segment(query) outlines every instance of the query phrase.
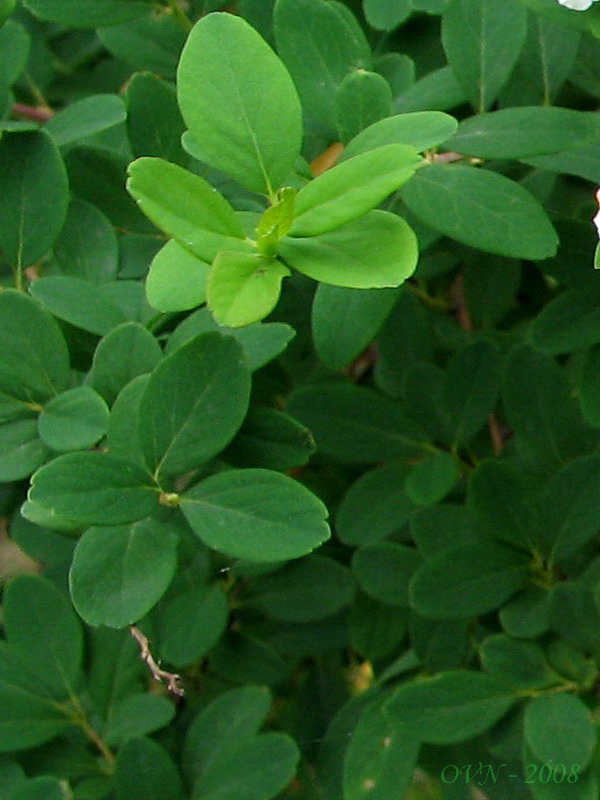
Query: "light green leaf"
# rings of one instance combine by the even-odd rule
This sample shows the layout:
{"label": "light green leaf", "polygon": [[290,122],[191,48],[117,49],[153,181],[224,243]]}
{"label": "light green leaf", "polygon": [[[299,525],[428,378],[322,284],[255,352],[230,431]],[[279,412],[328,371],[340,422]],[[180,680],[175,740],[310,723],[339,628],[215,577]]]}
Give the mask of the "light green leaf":
{"label": "light green leaf", "polygon": [[76,545],[69,577],[71,596],[75,608],[88,624],[120,628],[138,621],[155,605],[165,592],[173,577],[177,564],[176,550],[178,538],[158,520],[145,519],[127,526],[89,528]]}
{"label": "light green leaf", "polygon": [[141,439],[148,465],[155,474],[175,475],[197,467],[214,457],[228,443],[240,426],[247,410],[250,386],[250,377],[241,346],[231,337],[211,332],[200,335],[166,357],[152,372],[141,399],[139,413],[142,420]]}
{"label": "light green leaf", "polygon": [[15,268],[21,269],[30,265],[45,254],[52,246],[64,223],[69,199],[67,176],[63,162],[56,146],[49,135],[42,130],[19,133],[5,133],[0,139],[0,173],[3,177],[0,198],[0,248],[9,264]]}
{"label": "light green leaf", "polygon": [[[129,178],[127,188],[145,214],[169,236],[177,240],[201,260],[210,263],[221,248],[235,249],[234,239],[243,240],[243,232],[233,209],[225,199],[205,180],[176,165],[157,158],[139,158],[128,167]],[[242,240],[237,245],[242,249],[246,248]]]}
{"label": "light green leaf", "polygon": [[335,230],[320,235],[303,238],[285,237],[280,244],[280,254],[290,266],[308,276],[323,283],[352,288],[380,288],[397,286],[412,274],[417,264],[418,248],[416,236],[407,223],[396,215],[377,209]]}
{"label": "light green leaf", "polygon": [[56,697],[67,698],[76,691],[83,654],[83,642],[81,626],[68,601],[66,595],[46,579],[39,576],[20,575],[8,584],[3,599],[3,624],[10,646],[24,658],[37,676],[37,688],[47,692]]}
{"label": "light green leaf", "polygon": [[359,133],[350,141],[341,155],[339,160],[345,160],[361,153],[394,143],[410,146],[421,152],[432,148],[446,141],[456,131],[458,124],[454,118],[447,114],[437,111],[423,111],[411,113],[399,114],[382,119],[366,128]]}
{"label": "light green leaf", "polygon": [[525,582],[528,569],[528,561],[526,556],[497,543],[478,541],[460,543],[447,548],[430,558],[419,568],[412,581],[410,589],[411,605],[423,615],[440,620],[466,619],[494,610],[512,596]]}
{"label": "light green leaf", "polygon": [[500,174],[470,166],[433,164],[421,169],[402,191],[402,198],[412,212],[433,228],[456,240],[487,252],[518,258],[540,260],[554,255],[558,244],[558,238],[544,210],[527,190]]}
{"label": "light green leaf", "polygon": [[251,191],[271,195],[284,181],[293,166],[300,149],[302,133],[301,107],[294,85],[283,64],[259,35],[243,18],[229,14],[208,14],[195,25],[187,40],[178,66],[178,98],[183,117],[194,137],[201,142],[204,160],[212,166],[225,172]]}
{"label": "light green leaf", "polygon": [[533,754],[542,761],[554,765],[560,763],[566,764],[568,770],[572,764],[579,764],[582,771],[590,764],[597,742],[596,727],[589,709],[578,697],[564,693],[536,697],[527,705],[524,718],[524,731],[525,739]]}
{"label": "light green leaf", "polygon": [[273,310],[279,298],[282,279],[290,274],[290,270],[277,259],[264,257],[258,254],[221,251],[213,262],[208,278],[207,293],[208,304],[218,323],[229,327],[241,327],[261,320]]}
{"label": "light green leaf", "polygon": [[28,500],[43,507],[48,513],[66,517],[82,526],[95,524],[112,525],[135,521],[146,516],[156,508],[158,493],[147,472],[130,462],[98,451],[71,453],[60,456],[33,474]]}
{"label": "light green leaf", "polygon": [[169,312],[191,309],[203,304],[206,298],[206,284],[210,266],[183,247],[175,240],[171,240],[159,250],[152,260],[146,282],[146,294],[149,304],[161,312]]}
{"label": "light green leaf", "polygon": [[411,0],[363,0],[363,8],[368,24],[377,30],[392,31],[406,19],[410,16],[412,9]]}
{"label": "light green leaf", "polygon": [[109,412],[105,402],[100,395],[88,386],[80,386],[66,391],[52,399],[46,404],[38,419],[38,430],[41,439],[48,447],[58,452],[64,452],[72,450],[85,450],[97,443],[106,433],[108,424]]}
{"label": "light green leaf", "polygon": [[489,108],[508,79],[521,51],[527,33],[527,14],[522,5],[514,0],[451,0],[442,18],[442,42],[450,65],[457,79],[475,110],[481,112]]}
{"label": "light green leaf", "polygon": [[106,130],[125,121],[126,116],[125,105],[121,98],[113,94],[95,94],[72,103],[52,117],[45,125],[45,130],[49,132],[58,148],[64,146]]}
{"label": "light green leaf", "polygon": [[209,547],[233,557],[259,562],[270,562],[297,558],[310,552],[331,536],[326,521],[327,510],[320,500],[299,483],[280,473],[262,469],[229,470],[213,475],[184,493],[181,499],[181,508],[193,530]]}
{"label": "light green leaf", "polygon": [[373,208],[412,177],[422,160],[417,151],[406,145],[390,144],[362,153],[328,170],[301,189],[295,200],[295,218],[290,232],[291,236],[316,236],[336,229],[360,217]]}
{"label": "light green leaf", "polygon": [[120,391],[136,377],[151,372],[162,358],[162,351],[155,337],[145,328],[137,322],[127,322],[115,328],[100,341],[95,351],[91,369],[86,379],[90,386],[95,389],[111,406]]}
{"label": "light green leaf", "polygon": [[470,117],[460,123],[457,131],[445,144],[446,148],[466,155],[488,159],[525,158],[557,152],[589,143],[600,135],[600,129],[594,114],[564,108],[545,106],[524,106],[516,108],[507,108]]}
{"label": "light green leaf", "polygon": [[504,682],[482,673],[465,670],[457,670],[439,674],[433,677],[405,683],[393,693],[385,706],[385,713],[393,723],[405,725],[417,739],[434,744],[449,744],[468,740],[492,726],[507,712],[517,699],[515,691]]}

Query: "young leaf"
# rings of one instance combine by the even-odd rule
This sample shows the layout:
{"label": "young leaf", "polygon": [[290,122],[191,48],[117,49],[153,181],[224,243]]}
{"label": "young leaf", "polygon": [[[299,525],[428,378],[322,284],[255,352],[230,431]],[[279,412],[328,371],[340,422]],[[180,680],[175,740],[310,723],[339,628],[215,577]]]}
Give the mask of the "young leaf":
{"label": "young leaf", "polygon": [[450,744],[468,740],[492,726],[505,714],[517,699],[515,691],[504,682],[486,674],[465,670],[457,670],[439,674],[433,677],[406,683],[395,690],[385,706],[385,713],[392,723],[408,726],[413,737],[434,744]]}
{"label": "young leaf", "polygon": [[288,236],[281,241],[280,254],[290,266],[308,276],[323,283],[352,288],[381,288],[398,286],[414,272],[418,257],[417,237],[407,223],[397,215],[375,209],[343,226],[318,236],[299,238]]}
{"label": "young leaf", "polygon": [[277,259],[264,257],[258,254],[221,251],[214,260],[208,277],[207,300],[217,323],[231,327],[241,327],[261,320],[271,312],[278,302],[282,279],[290,274],[290,270]]}
{"label": "young leaf", "polygon": [[42,130],[17,133],[4,133],[0,140],[0,173],[3,177],[2,190],[0,197],[0,246],[5,258],[13,268],[22,269],[30,265],[45,254],[52,246],[64,223],[69,199],[67,176],[62,159],[50,136]]}
{"label": "young leaf", "polygon": [[184,493],[181,499],[181,508],[193,530],[209,547],[233,557],[258,562],[270,562],[297,558],[310,552],[331,536],[326,521],[327,510],[320,500],[299,483],[280,473],[262,469],[245,469],[221,472],[206,479]]}
{"label": "young leaf", "polygon": [[50,400],[45,406],[38,419],[38,430],[41,439],[48,447],[58,452],[66,452],[72,450],[85,450],[97,443],[106,433],[108,424],[109,412],[105,402],[100,395],[88,386],[79,386],[66,391]]}
{"label": "young leaf", "polygon": [[466,619],[495,609],[507,600],[525,583],[528,567],[527,557],[502,545],[491,542],[464,542],[447,548],[430,558],[419,568],[412,581],[410,589],[411,605],[424,615],[441,620]]}
{"label": "young leaf", "polygon": [[205,162],[225,172],[251,191],[272,195],[292,170],[300,148],[302,133],[301,107],[292,80],[281,62],[255,30],[243,18],[228,14],[209,14],[196,24],[186,42],[178,67],[178,97],[182,114],[192,134],[201,144]]}
{"label": "young leaf", "polygon": [[411,211],[433,228],[454,239],[484,251],[517,258],[540,260],[554,255],[558,244],[558,237],[542,207],[527,190],[500,174],[470,166],[433,164],[421,169],[402,191],[402,198]]}
{"label": "young leaf", "polygon": [[118,628],[133,624],[146,614],[164,594],[172,579],[177,565],[176,549],[178,540],[176,535],[165,529],[165,525],[153,519],[145,519],[127,526],[91,528],[84,533],[76,547],[69,577],[71,595],[74,606],[83,619],[90,625],[105,625],[109,627]]}
{"label": "young leaf", "polygon": [[290,231],[291,236],[316,236],[336,229],[354,220],[373,208],[412,177],[422,160],[417,151],[406,145],[391,144],[367,151],[328,170],[299,191],[295,203],[295,219]]}
{"label": "young leaf", "polygon": [[175,240],[171,240],[158,251],[152,260],[146,282],[146,294],[148,302],[152,307],[162,312],[168,312],[186,310],[203,304],[206,298],[206,286],[210,265],[199,259]]}
{"label": "young leaf", "polygon": [[141,441],[149,468],[157,475],[175,475],[200,466],[213,457],[228,443],[240,426],[247,410],[250,386],[250,377],[241,346],[231,337],[215,333],[206,333],[195,338],[165,358],[152,373],[141,398],[139,413],[142,420]]}
{"label": "young leaf", "polygon": [[34,474],[27,500],[44,508],[48,513],[66,517],[82,526],[91,525],[116,525],[138,520],[146,516],[156,508],[158,498],[156,489],[148,473],[133,463],[98,451],[70,453],[58,457]]}
{"label": "young leaf", "polygon": [[475,110],[481,112],[487,110],[494,101],[509,77],[523,46],[527,30],[527,14],[522,5],[514,0],[451,0],[442,18],[442,43],[453,72]]}
{"label": "young leaf", "polygon": [[[206,181],[182,168],[158,158],[141,158],[133,162],[128,169],[129,178],[127,188],[145,214],[169,236],[177,240],[200,260],[210,263],[224,244],[233,250],[232,239],[243,239],[243,233],[234,211],[227,201]],[[240,240],[239,246],[244,246]]]}

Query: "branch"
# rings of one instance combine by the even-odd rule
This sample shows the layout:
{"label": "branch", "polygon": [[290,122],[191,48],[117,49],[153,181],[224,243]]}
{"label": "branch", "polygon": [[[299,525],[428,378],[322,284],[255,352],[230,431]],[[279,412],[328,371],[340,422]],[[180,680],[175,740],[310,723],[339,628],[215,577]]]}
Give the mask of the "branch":
{"label": "branch", "polygon": [[130,633],[138,643],[140,650],[140,657],[146,664],[155,680],[166,683],[168,691],[173,695],[184,696],[185,692],[181,683],[181,675],[162,670],[154,658],[150,649],[148,638],[143,634],[137,626],[131,624],[130,629]]}

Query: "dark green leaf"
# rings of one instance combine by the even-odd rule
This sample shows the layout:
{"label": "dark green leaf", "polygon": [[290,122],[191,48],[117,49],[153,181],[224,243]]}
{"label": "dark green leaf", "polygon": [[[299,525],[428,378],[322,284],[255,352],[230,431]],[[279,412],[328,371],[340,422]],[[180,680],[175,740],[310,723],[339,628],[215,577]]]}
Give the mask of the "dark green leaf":
{"label": "dark green leaf", "polygon": [[422,562],[422,557],[416,549],[391,542],[381,542],[367,545],[356,550],[352,559],[352,566],[353,572],[360,586],[367,594],[381,602],[392,605],[405,606],[409,604],[408,593],[409,583]]}
{"label": "dark green leaf", "polygon": [[142,445],[141,422],[139,415],[140,402],[150,375],[141,375],[134,379],[123,388],[117,397],[112,407],[107,434],[107,447],[110,453],[145,468],[145,459]]}
{"label": "dark green leaf", "polygon": [[50,455],[50,451],[39,436],[38,431],[37,420],[25,419],[11,422],[0,426],[0,482],[6,483],[26,478],[47,460]]}
{"label": "dark green leaf", "polygon": [[62,274],[82,279],[94,284],[100,284],[116,279],[119,263],[118,243],[111,223],[97,208],[83,201],[75,199],[70,204],[64,225],[54,245],[53,251],[55,260]]}
{"label": "dark green leaf", "polygon": [[569,694],[561,693],[534,698],[527,706],[524,718],[524,729],[525,739],[533,754],[542,761],[552,764],[564,763],[570,769],[571,764],[577,763],[583,770],[590,764],[597,740],[596,728],[589,709],[579,698]]}
{"label": "dark green leaf", "polygon": [[176,92],[169,83],[148,72],[134,74],[127,87],[126,97],[127,111],[127,128],[133,154],[137,157],[149,156],[162,158],[168,161],[184,165],[188,162],[188,158],[181,145],[180,140],[185,128],[177,103]]}
{"label": "dark green leaf", "polygon": [[22,785],[18,786],[15,790],[11,792],[9,800],[65,800],[64,784],[56,778],[47,776],[41,776],[32,778]]}
{"label": "dark green leaf", "polygon": [[148,738],[135,738],[128,741],[119,751],[116,763],[115,779],[117,800],[182,800],[184,792],[179,772],[168,754],[159,744]]}
{"label": "dark green leaf", "polygon": [[270,562],[297,558],[310,552],[331,536],[326,522],[327,510],[320,500],[299,483],[280,473],[262,469],[228,470],[211,476],[182,495],[181,508],[193,530],[208,546],[233,557],[259,562]]}
{"label": "dark green leaf", "polygon": [[126,117],[125,106],[122,99],[112,94],[98,94],[81,99],[59,112],[46,123],[45,130],[49,132],[58,148],[64,146],[106,130],[123,122]]}
{"label": "dark green leaf", "polygon": [[158,601],[168,587],[173,577],[177,563],[176,550],[178,538],[160,523],[153,520],[142,520],[127,526],[90,528],[81,538],[76,548],[70,573],[70,587],[73,603],[79,614],[91,625],[104,625],[117,628],[132,624],[145,615]]}
{"label": "dark green leaf", "polygon": [[533,642],[514,639],[505,634],[495,634],[485,638],[480,648],[480,656],[484,669],[491,674],[503,679],[517,687],[528,689],[545,688],[559,682],[559,676],[551,670],[541,647]]}
{"label": "dark green leaf", "polygon": [[510,260],[499,257],[486,257],[485,268],[478,260],[474,260],[464,269],[464,286],[465,298],[471,320],[475,327],[487,329],[495,327],[509,310],[517,304],[517,291],[519,287],[521,276],[520,264],[514,260]]}
{"label": "dark green leaf", "polygon": [[114,706],[106,728],[103,732],[103,737],[109,745],[124,745],[128,740],[146,735],[166,726],[174,716],[175,706],[165,697],[148,694],[130,694]]}
{"label": "dark green leaf", "polygon": [[423,505],[430,505],[443,499],[453,488],[459,477],[459,472],[456,459],[449,453],[442,451],[428,456],[413,467],[406,479],[405,490],[408,497],[415,503]]}
{"label": "dark green leaf", "polygon": [[103,25],[111,25],[130,20],[147,13],[147,3],[136,0],[78,0],[76,6],[66,0],[27,0],[26,5],[34,14],[42,19],[68,26],[85,27],[95,27]]}
{"label": "dark green leaf", "polygon": [[26,66],[30,52],[31,39],[26,29],[20,24],[13,20],[9,20],[0,26],[0,86],[11,86],[19,77]]}
{"label": "dark green leaf", "polygon": [[377,73],[364,70],[356,70],[345,77],[337,90],[336,103],[339,137],[342,142],[346,143],[368,126],[386,117],[391,113],[392,95],[390,86],[386,79]]}
{"label": "dark green leaf", "polygon": [[598,330],[600,321],[600,294],[595,287],[588,287],[585,291],[575,288],[567,290],[549,302],[532,322],[529,332],[529,341],[539,351],[553,355],[557,355],[582,349],[600,343],[600,334]]}
{"label": "dark green leaf", "polygon": [[[394,29],[408,17],[412,10],[411,0],[363,0],[363,7],[366,19],[370,26],[379,30],[390,31]],[[357,798],[363,795],[356,795]]]}
{"label": "dark green leaf", "polygon": [[549,605],[550,595],[548,591],[534,585],[530,585],[510,600],[500,611],[500,619],[504,628],[511,636],[523,638],[534,638],[549,629]]}
{"label": "dark green leaf", "polygon": [[45,306],[56,316],[82,329],[101,336],[106,334],[115,327],[127,321],[126,315],[105,290],[105,285],[98,286],[76,277],[64,276],[50,276],[41,278],[33,283],[31,289],[32,295]]}
{"label": "dark green leaf", "polygon": [[424,615],[441,620],[464,619],[491,611],[505,602],[525,583],[529,563],[524,555],[499,544],[488,542],[465,542],[447,548],[430,558],[419,568],[412,581],[410,589],[411,605]]}
{"label": "dark green leaf", "polygon": [[0,247],[9,263],[19,270],[30,265],[46,253],[52,246],[64,223],[69,199],[67,178],[64,165],[56,146],[49,135],[41,130],[19,133],[5,133],[0,140],[0,172],[3,176],[2,192],[0,196]]}
{"label": "dark green leaf", "polygon": [[80,386],[66,391],[50,400],[45,406],[38,419],[38,430],[41,439],[48,447],[58,452],[64,452],[72,450],[84,450],[93,446],[106,434],[109,415],[108,407],[100,395],[88,386]]}
{"label": "dark green leaf", "polygon": [[391,116],[374,123],[360,132],[350,141],[340,157],[343,160],[387,144],[396,143],[410,146],[421,152],[432,148],[446,141],[456,130],[458,124],[454,118],[446,114],[435,111],[424,111]]}
{"label": "dark green leaf", "polygon": [[485,251],[511,257],[539,260],[556,254],[558,238],[543,209],[528,191],[519,185],[500,174],[470,166],[433,164],[421,169],[402,191],[402,198],[412,212],[433,228],[456,240]]}
{"label": "dark green leaf", "polygon": [[593,652],[600,644],[600,603],[594,603],[594,592],[590,587],[570,582],[559,583],[552,587],[549,599],[549,610],[550,628],[566,643],[571,644],[585,653]]}
{"label": "dark green leaf", "polygon": [[247,410],[250,385],[250,378],[241,346],[231,337],[211,332],[200,335],[166,357],[155,369],[151,375],[140,402],[140,416],[145,421],[141,429],[143,447],[148,465],[155,474],[173,475],[198,467],[216,455],[231,439],[240,426]]}
{"label": "dark green leaf", "polygon": [[98,32],[99,38],[107,49],[118,59],[128,64],[136,70],[148,70],[171,79],[175,77],[177,62],[186,37],[181,25],[171,15],[165,14],[147,13],[134,20],[118,25],[112,19],[103,23],[111,26],[101,28]]}
{"label": "dark green leaf", "polygon": [[252,27],[240,17],[227,14],[213,14],[204,17],[194,28],[187,39],[178,67],[178,97],[182,114],[192,134],[201,144],[205,162],[227,173],[251,191],[272,195],[292,169],[300,148],[302,132],[301,107],[292,80],[280,61]]}
{"label": "dark green leaf", "polygon": [[32,478],[32,484],[28,497],[30,501],[41,506],[53,515],[63,516],[78,522],[81,526],[98,524],[105,525],[116,525],[139,520],[155,509],[158,498],[157,490],[147,472],[129,461],[96,451],[78,453],[71,453],[60,456],[36,472]]}

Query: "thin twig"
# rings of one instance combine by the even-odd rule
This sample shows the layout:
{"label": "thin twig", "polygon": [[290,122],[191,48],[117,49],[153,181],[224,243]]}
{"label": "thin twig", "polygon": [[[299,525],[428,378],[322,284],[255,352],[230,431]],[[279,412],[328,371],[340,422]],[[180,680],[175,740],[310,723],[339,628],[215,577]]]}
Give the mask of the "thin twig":
{"label": "thin twig", "polygon": [[46,106],[32,106],[20,103],[14,103],[12,109],[13,115],[37,122],[45,122],[54,116],[54,111],[50,108]]}
{"label": "thin twig", "polygon": [[185,692],[183,688],[181,675],[162,670],[154,658],[150,649],[148,638],[143,634],[137,626],[131,624],[130,632],[140,647],[140,657],[146,664],[155,680],[166,683],[168,691],[172,694],[179,696],[184,696]]}

